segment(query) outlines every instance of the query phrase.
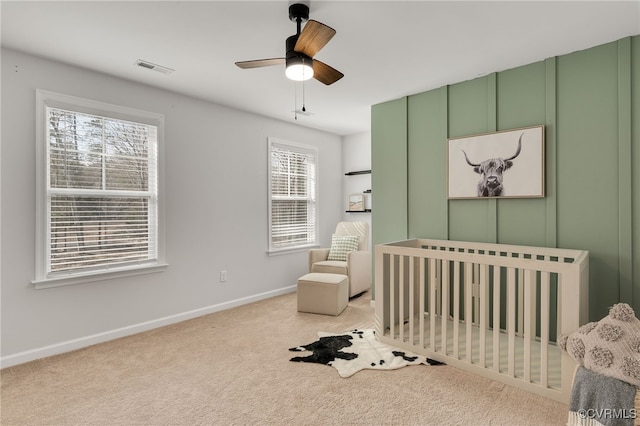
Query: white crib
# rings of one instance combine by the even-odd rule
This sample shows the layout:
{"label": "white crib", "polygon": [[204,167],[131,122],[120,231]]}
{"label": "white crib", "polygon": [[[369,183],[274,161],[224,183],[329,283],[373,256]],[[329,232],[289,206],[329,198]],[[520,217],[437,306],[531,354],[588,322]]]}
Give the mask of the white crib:
{"label": "white crib", "polygon": [[375,328],[381,341],[549,398],[568,403],[576,363],[554,343],[558,335],[572,333],[588,321],[588,251],[424,239],[413,239],[393,243],[377,245],[375,251]]}

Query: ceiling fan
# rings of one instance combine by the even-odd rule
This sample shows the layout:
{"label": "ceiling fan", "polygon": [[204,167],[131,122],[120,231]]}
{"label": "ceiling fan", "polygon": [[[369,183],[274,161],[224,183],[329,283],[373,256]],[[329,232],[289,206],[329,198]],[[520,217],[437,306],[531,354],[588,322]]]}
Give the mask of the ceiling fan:
{"label": "ceiling fan", "polygon": [[[309,20],[309,8],[306,4],[296,3],[289,6],[289,19],[297,24],[297,33],[286,39],[286,57],[235,62],[238,67],[246,69],[286,64],[285,74],[289,78],[296,81],[301,81],[313,78],[327,85],[333,84],[344,76],[344,74],[330,66],[313,57],[329,42],[336,32],[333,28],[314,20]],[[303,22],[307,23],[301,31],[301,26]]]}

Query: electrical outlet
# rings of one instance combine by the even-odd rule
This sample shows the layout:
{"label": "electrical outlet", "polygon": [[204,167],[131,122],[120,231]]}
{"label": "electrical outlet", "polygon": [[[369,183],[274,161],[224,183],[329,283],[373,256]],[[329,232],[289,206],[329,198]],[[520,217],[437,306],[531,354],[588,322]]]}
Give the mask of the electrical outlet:
{"label": "electrical outlet", "polygon": [[226,282],[227,280],[227,271],[225,270],[221,271],[220,270],[219,277],[219,281],[222,282]]}

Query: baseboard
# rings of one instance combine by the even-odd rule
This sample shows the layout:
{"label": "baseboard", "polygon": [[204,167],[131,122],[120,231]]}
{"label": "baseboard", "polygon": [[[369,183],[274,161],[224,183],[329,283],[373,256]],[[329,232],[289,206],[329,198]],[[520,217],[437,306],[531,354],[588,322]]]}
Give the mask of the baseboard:
{"label": "baseboard", "polygon": [[157,319],[108,331],[50,345],[6,356],[0,358],[0,368],[5,368],[47,357],[64,353],[101,343],[184,321],[220,311],[281,295],[296,291],[296,285],[287,287],[205,307]]}

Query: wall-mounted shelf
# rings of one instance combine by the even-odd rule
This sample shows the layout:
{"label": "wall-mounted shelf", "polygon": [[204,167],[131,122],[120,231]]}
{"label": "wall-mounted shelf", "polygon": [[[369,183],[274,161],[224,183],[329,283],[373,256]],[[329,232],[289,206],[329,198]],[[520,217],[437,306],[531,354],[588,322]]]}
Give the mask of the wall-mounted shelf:
{"label": "wall-mounted shelf", "polygon": [[[371,174],[371,170],[361,170],[357,171],[352,171],[345,173],[345,176],[351,176],[362,175]],[[362,210],[347,210],[344,212],[349,213],[371,213],[371,209],[366,209]],[[364,194],[369,194],[373,193],[371,189],[367,189],[361,192]],[[363,198],[363,202],[364,204],[364,200]]]}
{"label": "wall-mounted shelf", "polygon": [[363,170],[359,171],[353,171],[345,173],[346,176],[360,175],[363,174],[371,174],[371,170]]}

